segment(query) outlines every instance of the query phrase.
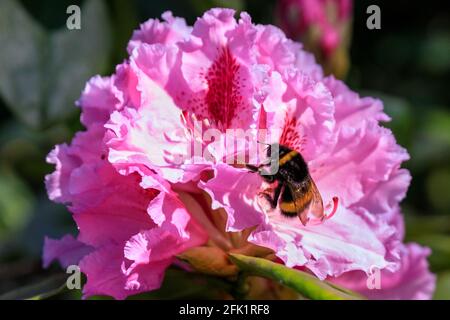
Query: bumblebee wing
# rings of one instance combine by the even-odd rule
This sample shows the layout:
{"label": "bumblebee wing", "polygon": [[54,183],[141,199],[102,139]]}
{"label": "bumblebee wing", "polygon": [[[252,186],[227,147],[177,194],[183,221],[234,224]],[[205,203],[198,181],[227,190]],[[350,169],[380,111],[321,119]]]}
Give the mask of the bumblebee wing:
{"label": "bumblebee wing", "polygon": [[308,179],[304,182],[306,187],[303,187],[299,184],[290,184],[289,186],[292,196],[294,200],[293,202],[296,209],[297,215],[304,226],[308,222],[311,216],[313,216],[318,219],[323,219],[324,215],[324,211],[322,198],[319,191],[312,178],[308,176]]}
{"label": "bumblebee wing", "polygon": [[310,177],[311,188],[312,198],[309,208],[312,215],[321,220],[324,216],[324,212],[323,201],[320,193],[312,178]]}

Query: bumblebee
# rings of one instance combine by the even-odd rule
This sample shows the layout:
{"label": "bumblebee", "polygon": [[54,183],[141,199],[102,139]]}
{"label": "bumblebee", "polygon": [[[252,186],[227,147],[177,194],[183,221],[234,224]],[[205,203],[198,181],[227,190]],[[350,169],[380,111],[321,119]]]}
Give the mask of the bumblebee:
{"label": "bumblebee", "polygon": [[[266,190],[261,194],[268,200],[273,210],[278,206],[282,215],[291,218],[297,216],[303,225],[306,225],[312,215],[322,221],[325,217],[322,197],[309,172],[308,166],[303,157],[300,153],[285,146],[279,145],[278,165],[279,163],[278,171],[274,174],[267,174],[266,163],[259,166],[247,165],[246,167],[251,171],[260,174],[263,179],[269,183],[277,185],[272,188]],[[267,157],[270,157],[274,144],[268,146],[267,151]],[[335,206],[333,213],[336,211],[337,198],[333,198]]]}

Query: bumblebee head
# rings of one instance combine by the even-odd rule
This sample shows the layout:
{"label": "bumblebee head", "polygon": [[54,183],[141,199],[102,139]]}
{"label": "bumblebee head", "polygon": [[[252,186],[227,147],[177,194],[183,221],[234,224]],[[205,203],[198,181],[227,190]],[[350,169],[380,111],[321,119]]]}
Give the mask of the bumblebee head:
{"label": "bumblebee head", "polygon": [[277,148],[278,150],[278,159],[282,158],[285,155],[291,151],[291,149],[277,143],[272,143],[274,144],[268,145],[266,154],[268,158],[272,158],[270,157],[275,156],[275,154],[272,154],[272,150],[273,151],[275,152]]}

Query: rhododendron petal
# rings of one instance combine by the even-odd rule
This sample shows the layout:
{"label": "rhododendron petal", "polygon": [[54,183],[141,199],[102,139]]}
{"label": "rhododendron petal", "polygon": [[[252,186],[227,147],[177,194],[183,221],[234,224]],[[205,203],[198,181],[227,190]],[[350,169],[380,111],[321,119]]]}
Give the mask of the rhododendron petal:
{"label": "rhododendron petal", "polygon": [[336,138],[333,131],[335,124],[334,114],[335,106],[330,92],[326,86],[320,82],[317,82],[305,74],[297,71],[286,72],[284,76],[288,85],[288,90],[283,98],[286,102],[295,98],[295,106],[293,110],[288,110],[285,121],[282,125],[284,130],[280,143],[301,151],[306,160],[317,158],[317,155],[325,153],[333,143]]}
{"label": "rhododendron petal", "polygon": [[235,11],[231,9],[224,9],[217,8],[206,11],[203,16],[196,20],[191,35],[201,40],[203,48],[208,58],[212,60],[216,55],[216,48],[219,48],[226,44],[226,38],[227,32],[234,29],[237,24],[234,18]]}
{"label": "rhododendron petal", "polygon": [[168,11],[162,14],[163,23],[156,19],[150,19],[141,25],[139,30],[135,31],[128,45],[128,52],[131,54],[134,48],[139,47],[142,43],[152,44],[156,43],[167,44],[173,44],[182,40],[190,34],[192,28],[187,26],[184,19],[177,17],[173,17],[171,12]]}
{"label": "rhododendron petal", "polygon": [[54,259],[58,260],[62,267],[66,268],[71,265],[77,265],[80,260],[86,255],[90,253],[94,249],[81,242],[76,240],[72,235],[66,235],[58,240],[51,239],[47,237],[45,239],[44,244],[43,265],[46,269]]}
{"label": "rhododendron petal", "polygon": [[70,157],[67,153],[67,145],[57,145],[49,154],[46,159],[48,163],[56,165],[56,169],[53,173],[46,176],[45,181],[47,192],[50,199],[57,202],[67,202],[69,198],[68,191],[66,186],[70,178],[70,174],[72,169],[78,165],[78,159],[74,159]]}
{"label": "rhododendron petal", "polygon": [[171,262],[171,260],[163,260],[152,263],[140,265],[133,269],[127,270],[124,264],[123,248],[116,245],[109,245],[98,250],[84,257],[80,263],[80,270],[87,275],[87,281],[83,289],[83,296],[87,298],[94,295],[106,295],[111,296],[117,299],[125,299],[127,296],[156,289],[159,288],[162,282],[165,270]]}
{"label": "rhododendron petal", "polygon": [[[111,130],[107,143],[110,148],[109,161],[120,169],[125,169],[131,165],[137,166],[142,165],[148,166],[158,172],[165,178],[172,182],[177,182],[183,180],[183,170],[176,165],[171,166],[169,162],[166,158],[166,153],[175,155],[183,158],[188,158],[190,143],[186,138],[186,132],[180,122],[182,114],[174,105],[170,97],[166,94],[148,78],[145,79],[148,88],[153,88],[151,98],[145,98],[148,103],[148,108],[136,110],[128,107],[121,112],[112,114],[110,122],[105,126]],[[157,108],[162,104],[165,108]],[[167,134],[172,135],[170,140]]]}
{"label": "rhododendron petal", "polygon": [[224,208],[228,215],[228,219],[226,227],[226,231],[233,232],[238,231],[255,226],[263,221],[263,216],[257,208],[258,204],[256,203],[258,186],[261,184],[261,179],[255,174],[251,173],[245,169],[237,169],[224,164],[218,164],[215,168],[215,177],[206,182],[200,182],[199,187],[206,191],[212,197],[212,202],[211,206],[213,210],[219,208]]}
{"label": "rhododendron petal", "polygon": [[278,244],[271,246],[277,256],[289,266],[306,266],[321,279],[331,276],[336,276],[349,270],[367,270],[374,265],[384,269],[388,264],[384,257],[386,253],[384,245],[370,227],[359,217],[353,213],[340,207],[334,217],[319,225],[303,226],[297,218],[290,219],[282,217],[279,213],[273,213],[270,219],[270,225],[258,227],[252,234],[249,240],[254,243],[263,246],[269,243]]}
{"label": "rhododendron petal", "polygon": [[81,121],[87,128],[94,123],[105,123],[108,119],[111,112],[122,107],[123,102],[118,95],[117,90],[114,86],[115,77],[107,77],[103,78],[99,76],[95,76],[87,84],[80,98],[76,103],[82,108]]}
{"label": "rhododendron petal", "polygon": [[[414,244],[410,244],[402,248],[401,257],[401,268],[397,271],[393,272],[381,270],[378,274],[375,268],[371,270],[371,274],[369,276],[360,272],[352,272],[345,274],[338,278],[332,281],[336,283],[359,292],[365,296],[372,299],[387,299],[420,300],[431,299],[435,288],[436,277],[429,272],[426,258],[430,254],[430,250]],[[377,274],[380,276],[379,283],[375,282]]]}
{"label": "rhododendron petal", "polygon": [[190,247],[201,245],[205,242],[206,237],[189,238],[189,234],[186,234],[185,237],[180,237],[176,229],[173,227],[171,228],[154,228],[138,234],[130,238],[127,242],[124,250],[125,258],[132,261],[137,265],[142,264],[147,264],[156,261],[170,259]]}
{"label": "rhododendron petal", "polygon": [[[341,197],[345,205],[350,205],[362,198],[364,194],[368,192],[380,182],[386,181],[393,170],[397,170],[400,163],[409,158],[405,150],[397,145],[390,131],[380,127],[372,122],[360,121],[360,128],[349,128],[345,131],[340,131],[336,145],[329,156],[316,159],[312,169],[322,187],[326,189],[338,189],[342,190]],[[344,188],[349,185],[353,188]]]}
{"label": "rhododendron petal", "polygon": [[136,108],[140,106],[141,100],[140,93],[137,87],[138,83],[138,79],[136,74],[132,67],[128,62],[124,63],[116,67],[116,75],[115,79],[114,84],[118,91],[117,94],[123,102],[124,106],[132,107]]}
{"label": "rhododendron petal", "polygon": [[345,125],[350,126],[358,125],[359,121],[362,119],[370,120],[375,122],[380,121],[385,122],[391,120],[383,111],[383,105],[381,101],[370,97],[361,97],[355,92],[349,89],[342,81],[338,80],[331,76],[323,79],[323,82],[332,94],[335,105],[335,116],[337,120],[336,125],[340,127]]}
{"label": "rhododendron petal", "polygon": [[141,78],[142,74],[146,75],[151,79],[162,87],[163,87],[167,84],[170,75],[178,57],[178,52],[177,47],[169,47],[159,44],[150,45],[144,44],[136,48],[131,57],[131,61],[130,62],[132,70],[137,78],[137,84],[136,89],[140,92],[142,96],[148,98],[141,103],[148,103],[152,100],[147,96],[153,94],[153,90],[148,90],[147,84],[144,79]]}
{"label": "rhododendron petal", "polygon": [[[135,189],[128,189],[125,183],[122,188],[116,188],[117,193],[112,193],[98,206],[94,206],[75,213],[74,218],[80,230],[80,234],[79,239],[86,243],[96,246],[119,241],[125,241],[132,235],[143,229],[149,229],[155,226],[154,222],[150,218],[146,212],[148,204],[151,200],[144,194]],[[103,228],[97,228],[100,224]]]}

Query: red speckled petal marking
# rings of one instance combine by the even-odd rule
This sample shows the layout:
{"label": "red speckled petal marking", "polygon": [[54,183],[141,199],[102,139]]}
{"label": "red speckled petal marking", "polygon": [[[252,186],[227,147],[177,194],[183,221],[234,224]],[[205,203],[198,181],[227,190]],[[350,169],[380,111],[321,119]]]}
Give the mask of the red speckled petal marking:
{"label": "red speckled petal marking", "polygon": [[240,66],[232,55],[228,48],[223,48],[217,59],[211,66],[206,74],[206,78],[208,85],[208,91],[206,95],[205,100],[209,115],[211,120],[217,124],[219,128],[225,129],[230,128],[232,121],[236,116],[237,110],[241,108],[244,102],[240,90],[244,85],[242,83],[244,79],[240,78],[239,71]]}
{"label": "red speckled petal marking", "polygon": [[299,127],[298,120],[292,116],[286,115],[285,123],[283,129],[280,139],[279,144],[283,145],[299,152],[303,151],[302,150],[302,146],[306,143],[306,138],[300,135],[298,127]]}

